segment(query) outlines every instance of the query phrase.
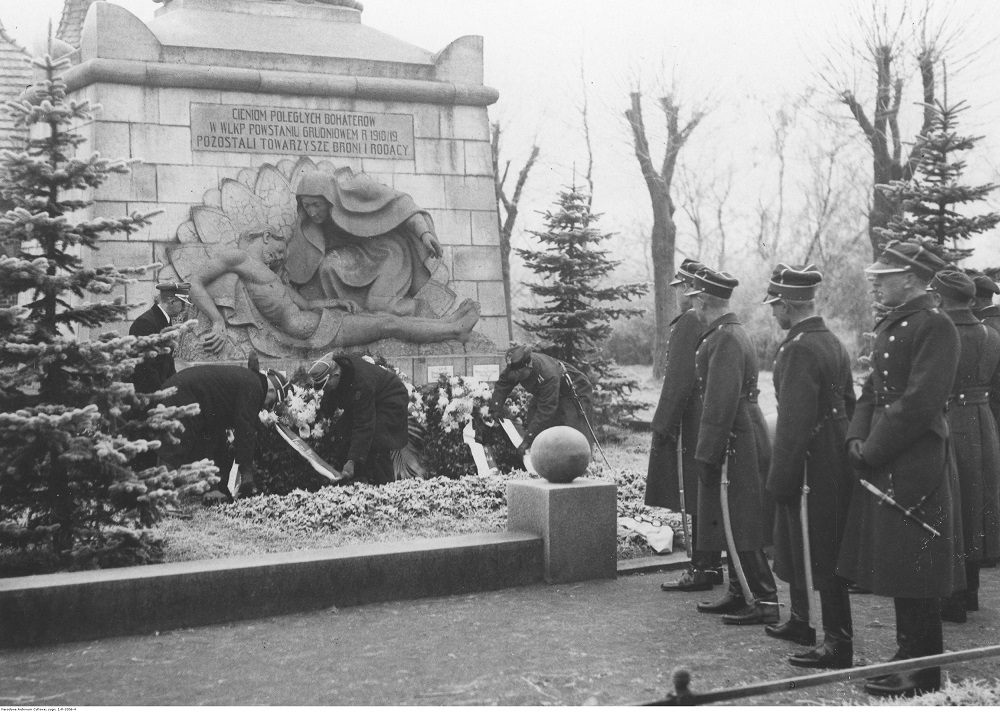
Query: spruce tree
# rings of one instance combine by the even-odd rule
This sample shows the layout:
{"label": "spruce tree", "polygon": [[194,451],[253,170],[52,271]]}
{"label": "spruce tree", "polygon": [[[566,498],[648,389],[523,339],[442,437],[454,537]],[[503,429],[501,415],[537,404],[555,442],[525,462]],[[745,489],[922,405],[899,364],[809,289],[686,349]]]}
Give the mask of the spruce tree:
{"label": "spruce tree", "polygon": [[560,192],[555,209],[544,213],[545,231],[530,231],[544,245],[541,251],[516,249],[526,266],[543,279],[540,283],[528,283],[529,290],[544,301],[544,307],[522,308],[521,312],[538,318],[516,323],[538,337],[539,351],[571,364],[581,370],[594,384],[595,410],[599,423],[610,424],[644,406],[629,400],[629,394],[639,384],[623,377],[612,360],[601,356],[600,347],[612,331],[611,322],[642,314],[644,310],[618,306],[646,293],[648,285],[640,283],[606,286],[610,274],[620,262],[609,258],[607,251],[598,246],[613,235],[602,232],[595,226],[601,216],[591,212],[590,201],[585,193],[574,186]]}
{"label": "spruce tree", "polygon": [[132,282],[142,270],[121,271],[113,265],[88,268],[81,254],[98,249],[103,235],[132,232],[148,224],[153,213],[101,219],[73,219],[93,203],[85,197],[112,175],[129,173],[128,163],[98,156],[73,157],[83,138],[72,129],[91,118],[88,104],[68,100],[61,76],[70,62],[47,57],[34,61],[45,79],[7,106],[16,126],[30,129],[29,138],[0,153],[0,190],[14,208],[0,216],[0,241],[13,253],[0,260],[0,438],[0,576],[155,561],[161,548],[148,529],[181,492],[202,492],[214,469],[206,461],[174,471],[155,466],[135,473],[130,463],[136,455],[159,446],[159,439],[180,431],[179,417],[197,413],[197,406],[147,409],[153,397],[136,395],[128,378],[137,362],[168,349],[175,333],[138,338],[110,333],[81,340],[77,333],[84,326],[94,335],[101,325],[126,318],[128,305],[106,297],[118,286]]}
{"label": "spruce tree", "polygon": [[972,250],[963,246],[969,237],[990,230],[1000,222],[1000,213],[993,212],[979,215],[965,215],[959,208],[981,201],[998,185],[988,184],[973,186],[963,185],[960,181],[967,163],[956,155],[973,148],[982,137],[962,136],[957,131],[958,115],[967,109],[966,101],[951,106],[943,102],[936,102],[932,121],[928,131],[919,137],[920,160],[912,179],[878,186],[888,197],[902,201],[903,214],[892,219],[887,227],[876,230],[886,242],[895,239],[936,243],[942,256],[950,262],[956,262],[970,255]]}

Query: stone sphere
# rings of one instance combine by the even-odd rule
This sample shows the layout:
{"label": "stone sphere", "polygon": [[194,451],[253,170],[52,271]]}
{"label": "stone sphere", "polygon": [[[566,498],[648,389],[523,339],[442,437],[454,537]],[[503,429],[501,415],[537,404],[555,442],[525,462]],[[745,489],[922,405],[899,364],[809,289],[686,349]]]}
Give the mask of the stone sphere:
{"label": "stone sphere", "polygon": [[530,449],[530,457],[533,467],[540,476],[553,483],[567,483],[584,474],[591,459],[591,447],[586,437],[576,429],[568,426],[561,425],[549,428],[541,432],[534,440]]}

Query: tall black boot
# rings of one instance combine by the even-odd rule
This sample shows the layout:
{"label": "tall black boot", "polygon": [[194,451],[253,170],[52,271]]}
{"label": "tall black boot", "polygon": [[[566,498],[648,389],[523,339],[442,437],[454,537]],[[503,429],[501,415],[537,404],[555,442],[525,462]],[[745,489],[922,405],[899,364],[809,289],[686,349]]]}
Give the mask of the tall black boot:
{"label": "tall black boot", "polygon": [[835,576],[833,581],[820,592],[824,637],[823,642],[818,646],[804,653],[794,655],[789,658],[789,663],[795,667],[845,669],[853,666],[853,627],[847,581]]}
{"label": "tall black boot", "polygon": [[[940,598],[895,598],[898,649],[894,659],[913,659],[943,652],[943,637],[940,614]],[[932,667],[903,673],[896,673],[872,680],[864,685],[865,692],[877,696],[898,696],[909,697],[939,690],[941,686],[940,667]]]}
{"label": "tall black boot", "polygon": [[767,635],[776,638],[789,641],[803,646],[814,646],[816,642],[816,632],[809,624],[809,606],[810,602],[807,590],[797,586],[793,583],[790,587],[791,610],[789,619],[785,622],[775,625],[766,625],[764,629]]}
{"label": "tall black boot", "polygon": [[972,561],[966,560],[966,581],[967,587],[965,593],[966,611],[979,611],[979,604],[978,593],[980,585],[980,573],[981,563],[977,561]]}

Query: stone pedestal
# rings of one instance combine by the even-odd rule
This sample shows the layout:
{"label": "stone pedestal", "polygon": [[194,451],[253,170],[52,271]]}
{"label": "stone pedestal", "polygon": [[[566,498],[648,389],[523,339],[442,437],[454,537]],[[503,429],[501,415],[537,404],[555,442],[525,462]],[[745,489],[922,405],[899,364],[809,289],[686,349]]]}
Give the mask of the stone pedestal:
{"label": "stone pedestal", "polygon": [[508,484],[508,530],[541,535],[544,543],[544,577],[547,583],[564,583],[599,578],[615,578],[617,567],[617,533],[616,485],[587,479],[578,479],[568,484],[556,484],[541,480],[514,481]]}

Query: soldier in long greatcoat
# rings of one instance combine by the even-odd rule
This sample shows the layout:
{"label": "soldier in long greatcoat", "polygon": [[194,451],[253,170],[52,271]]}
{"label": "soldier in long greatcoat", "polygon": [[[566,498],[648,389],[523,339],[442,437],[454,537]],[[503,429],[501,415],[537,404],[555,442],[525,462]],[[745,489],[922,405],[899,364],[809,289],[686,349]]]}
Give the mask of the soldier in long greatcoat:
{"label": "soldier in long greatcoat", "polygon": [[965,590],[956,591],[951,598],[942,601],[942,620],[961,623],[966,621],[968,611],[977,611],[980,567],[982,560],[1000,555],[1000,449],[995,414],[1000,404],[1000,334],[979,321],[970,309],[976,287],[971,277],[959,271],[944,271],[936,275],[931,285],[941,300],[941,306],[957,327],[961,345],[961,353],[948,414],[948,419],[960,486],[960,504],[965,560]]}
{"label": "soldier in long greatcoat", "polygon": [[[936,272],[946,267],[945,261],[925,247],[916,243],[891,241],[877,261],[867,269],[876,301],[892,310],[876,324],[871,373],[866,380],[848,431],[848,453],[859,475],[941,533],[933,537],[916,522],[856,483],[838,564],[838,573],[880,595],[894,598],[898,649],[895,659],[908,659],[944,652],[939,598],[950,595],[965,576],[961,561],[961,531],[953,516],[953,500],[958,488],[954,464],[948,450],[949,431],[945,413],[958,363],[960,345],[956,327],[925,290]],[[910,695],[940,688],[940,668],[930,668],[916,672],[900,673],[870,680],[864,688],[874,695]]]}
{"label": "soldier in long greatcoat", "polygon": [[776,498],[775,547],[775,575],[790,583],[791,615],[784,624],[764,627],[767,635],[814,647],[817,635],[809,623],[810,594],[806,578],[801,508],[802,498],[806,501],[812,584],[820,593],[824,641],[818,646],[788,659],[793,666],[816,668],[850,668],[853,661],[853,630],[847,581],[836,575],[836,563],[845,527],[854,478],[844,445],[847,429],[855,404],[850,357],[843,345],[815,312],[815,292],[823,276],[813,265],[796,267],[780,264],[774,269],[765,299],[780,327],[788,331],[776,354],[773,373],[778,412],[766,489]]}
{"label": "soldier in long greatcoat", "polygon": [[[188,296],[191,284],[185,282],[165,282],[155,285],[158,293],[152,306],[135,319],[129,329],[129,334],[135,336],[147,336],[160,333],[170,325],[172,319],[178,316],[191,302]],[[133,373],[132,381],[137,393],[151,393],[160,389],[165,381],[176,373],[175,361],[171,352],[164,352],[137,364]]]}
{"label": "soldier in long greatcoat", "polygon": [[[777,587],[762,548],[772,543],[773,501],[764,488],[770,452],[765,420],[758,404],[758,363],[754,346],[738,318],[729,310],[729,299],[738,281],[730,275],[705,268],[697,273],[690,295],[696,296],[695,309],[707,327],[696,352],[695,364],[701,407],[698,440],[695,456],[701,467],[698,498],[698,542],[703,550],[729,550],[729,588],[719,601],[699,603],[698,610],[707,613],[721,613],[727,625],[778,623]],[[754,601],[747,601],[738,577],[735,561],[737,557]],[[724,466],[728,477],[728,511],[723,510],[721,485]],[[725,526],[726,515],[730,520],[735,551],[728,547]]]}
{"label": "soldier in long greatcoat", "polygon": [[[680,314],[671,324],[665,373],[660,396],[651,424],[652,435],[645,494],[645,505],[667,508],[675,512],[686,511],[692,518],[691,560],[685,573],[678,580],[661,584],[663,591],[703,591],[723,582],[721,552],[699,550],[697,539],[697,508],[698,466],[695,456],[701,401],[696,397],[695,351],[705,327],[692,308],[692,299],[685,294],[691,287],[696,271],[704,267],[701,263],[686,258],[670,285],[675,286]],[[683,482],[681,482],[677,459],[678,431],[681,435]],[[680,494],[683,485],[684,505],[682,509]]]}

